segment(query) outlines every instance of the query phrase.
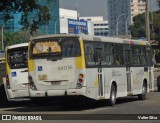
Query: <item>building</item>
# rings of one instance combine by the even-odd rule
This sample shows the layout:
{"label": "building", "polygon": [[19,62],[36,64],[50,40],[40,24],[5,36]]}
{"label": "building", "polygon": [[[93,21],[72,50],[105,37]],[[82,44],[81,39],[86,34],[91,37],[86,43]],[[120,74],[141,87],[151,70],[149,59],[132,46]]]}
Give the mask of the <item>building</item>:
{"label": "building", "polygon": [[[37,0],[40,5],[47,5],[47,6],[49,9],[51,17],[51,19],[48,23],[43,25],[39,27],[39,32],[42,34],[54,34],[55,32],[54,27],[55,29],[55,23],[56,23],[57,31],[58,34],[60,31],[59,25],[60,25],[59,21],[58,22],[57,20],[59,20],[59,4],[59,0]],[[14,32],[20,30],[21,30],[22,26],[19,23],[19,22],[21,18],[22,13],[18,13],[18,12],[16,13],[11,13],[12,19],[8,21],[6,25],[4,25],[5,23],[1,17],[0,20],[0,26],[2,29],[2,25],[6,31]],[[33,19],[35,16],[36,18],[36,16],[35,12],[32,12],[29,17]],[[0,14],[0,17],[4,16],[1,12]],[[57,21],[57,24],[56,22]]]}
{"label": "building", "polygon": [[47,5],[48,9],[49,8],[51,19],[48,23],[48,24],[40,26],[40,32],[43,34],[55,34],[55,30],[54,29],[56,25],[56,33],[59,33],[60,31],[60,24],[58,20],[59,20],[59,0],[38,0],[39,3],[43,5]]}
{"label": "building", "polygon": [[118,36],[123,35],[121,36],[128,34],[128,28],[131,23],[133,23],[133,17],[139,14],[141,14],[145,12],[146,4],[147,3],[143,0],[107,0],[108,13],[109,27],[110,27],[109,31],[111,36]]}
{"label": "building", "polygon": [[131,0],[131,19],[133,19],[133,17],[139,14],[141,14],[145,12],[146,6],[146,2],[143,0]]}
{"label": "building", "polygon": [[[89,21],[80,20],[76,20],[78,19],[78,12],[75,10],[71,10],[67,9],[59,8],[59,0],[54,0],[50,1],[46,0],[38,0],[39,4],[44,5],[48,5],[51,17],[51,19],[48,23],[41,26],[40,26],[38,31],[41,35],[46,34],[52,34],[69,33],[75,33],[73,34],[83,33],[91,35],[94,35],[94,32],[93,23]],[[13,13],[13,19],[6,24],[8,25],[3,25],[4,23],[1,19],[0,21],[0,25],[4,26],[5,28],[5,30],[13,32],[18,31],[23,27],[18,23],[20,21],[22,13]],[[33,12],[30,17],[30,18],[34,18],[35,17],[35,13]],[[70,31],[74,29],[74,31],[72,32]],[[76,22],[75,23],[75,24],[72,23]]]}
{"label": "building", "polygon": [[94,31],[93,24],[91,21],[83,20],[79,20],[78,14],[77,10],[72,10],[60,8],[59,12],[60,14],[60,20],[59,18],[60,24],[60,33],[67,33],[74,34],[78,34],[82,33],[90,35],[94,35]]}
{"label": "building", "polygon": [[108,21],[103,19],[103,16],[96,16],[92,17],[80,17],[80,19],[87,20],[87,21],[91,21],[94,25],[94,35],[99,36],[109,36],[109,30]]}
{"label": "building", "polygon": [[107,0],[108,15],[109,31],[110,36],[115,36],[126,35],[127,33],[128,26],[131,24],[131,4],[130,0]]}

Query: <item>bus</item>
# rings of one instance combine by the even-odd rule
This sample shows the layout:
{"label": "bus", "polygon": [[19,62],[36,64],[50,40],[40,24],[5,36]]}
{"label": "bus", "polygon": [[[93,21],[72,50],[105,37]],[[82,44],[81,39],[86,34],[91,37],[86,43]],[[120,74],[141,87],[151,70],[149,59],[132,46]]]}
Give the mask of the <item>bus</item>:
{"label": "bus", "polygon": [[64,34],[60,34],[58,35],[51,35],[35,37],[30,41],[29,46],[28,71],[29,69],[29,93],[31,98],[55,97],[78,96],[86,97],[90,99],[98,100],[107,99],[110,105],[114,105],[118,97],[132,96],[136,95],[139,99],[144,100],[148,92],[154,89],[153,68],[152,57],[150,45],[147,41],[141,41],[129,39],[125,39],[109,37],[104,37],[84,35]]}
{"label": "bus", "polygon": [[5,67],[5,51],[1,50],[0,53],[0,104],[1,106],[6,104],[7,100],[7,99],[4,87],[3,80],[3,76],[4,78],[6,73],[5,70],[6,70]]}
{"label": "bus", "polygon": [[28,98],[29,100],[28,83],[28,43],[21,43],[23,44],[18,44],[6,47],[5,53],[6,61],[6,78],[3,79],[3,81],[7,97],[9,101],[15,100]]}

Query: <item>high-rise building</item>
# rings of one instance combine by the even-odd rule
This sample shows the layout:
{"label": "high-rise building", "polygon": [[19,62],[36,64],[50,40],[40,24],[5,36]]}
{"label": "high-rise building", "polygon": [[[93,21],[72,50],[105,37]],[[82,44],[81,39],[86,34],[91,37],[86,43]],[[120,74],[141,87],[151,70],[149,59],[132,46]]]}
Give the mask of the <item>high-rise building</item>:
{"label": "high-rise building", "polygon": [[131,18],[132,18],[137,15],[140,14],[144,13],[146,8],[146,2],[143,0],[131,0]]}
{"label": "high-rise building", "polygon": [[38,0],[39,3],[43,5],[47,5],[47,6],[49,9],[51,18],[48,24],[40,26],[40,30],[42,34],[55,34],[55,25],[56,27],[56,33],[60,33],[60,22],[59,18],[60,20],[59,15],[59,0]]}
{"label": "high-rise building", "polygon": [[[38,3],[42,5],[47,5],[47,6],[49,9],[50,14],[51,18],[48,23],[43,25],[39,27],[39,30],[41,34],[54,34],[55,32],[55,25],[56,27],[56,32],[59,33],[60,31],[59,24],[60,26],[59,17],[59,0],[37,0]],[[17,12],[18,13],[11,13],[12,19],[10,20],[5,24],[5,23],[2,18],[4,16],[6,16],[2,14],[4,13],[0,13],[0,28],[2,28],[2,26],[5,30],[6,31],[14,32],[20,30],[22,27],[19,23],[22,14]],[[35,16],[36,18],[36,16],[35,12],[32,12],[31,16],[29,17],[33,19]]]}
{"label": "high-rise building", "polygon": [[115,36],[126,35],[127,33],[128,26],[130,25],[131,21],[131,5],[130,0],[107,0],[108,16],[109,28],[109,32],[110,36]]}
{"label": "high-rise building", "polygon": [[139,14],[141,14],[145,12],[146,4],[147,3],[143,0],[106,0],[108,1],[107,5],[108,9],[108,17],[109,25],[110,29],[109,27],[110,36],[118,36],[123,35],[121,36],[128,34],[128,29],[129,25],[133,22],[133,17]]}

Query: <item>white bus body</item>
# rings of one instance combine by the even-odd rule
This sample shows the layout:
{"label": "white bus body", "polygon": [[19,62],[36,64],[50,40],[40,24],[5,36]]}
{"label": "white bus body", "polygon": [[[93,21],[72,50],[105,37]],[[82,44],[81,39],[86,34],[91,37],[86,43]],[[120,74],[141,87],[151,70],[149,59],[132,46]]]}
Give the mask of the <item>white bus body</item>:
{"label": "white bus body", "polygon": [[8,99],[9,100],[16,99],[27,98],[29,97],[28,86],[28,43],[21,43],[23,44],[18,44],[6,47],[6,77],[7,78],[3,79],[6,92]]}
{"label": "white bus body", "polygon": [[[94,99],[98,100],[103,99],[109,99],[114,104],[116,98],[131,95],[137,95],[141,98],[144,99],[146,95],[144,94],[154,89],[153,70],[149,43],[146,41],[137,41],[130,39],[126,39],[103,37],[98,37],[83,35],[50,35],[48,36],[42,36],[33,38],[29,45],[29,59],[28,63],[29,73],[29,93],[31,98],[42,97],[67,96],[80,95]],[[68,51],[64,48],[68,47]],[[74,42],[73,45],[69,42]]]}

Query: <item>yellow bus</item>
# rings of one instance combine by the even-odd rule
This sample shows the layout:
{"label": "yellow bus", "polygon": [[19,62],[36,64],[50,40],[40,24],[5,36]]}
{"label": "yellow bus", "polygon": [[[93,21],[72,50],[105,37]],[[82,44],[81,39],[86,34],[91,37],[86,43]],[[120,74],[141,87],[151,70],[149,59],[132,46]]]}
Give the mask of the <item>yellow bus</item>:
{"label": "yellow bus", "polygon": [[29,93],[31,98],[53,97],[82,96],[93,99],[98,100],[107,99],[111,105],[115,104],[117,98],[121,97],[137,95],[140,99],[144,100],[148,92],[154,88],[153,69],[153,64],[151,58],[151,51],[149,43],[146,41],[138,41],[130,39],[125,39],[105,37],[99,37],[83,35],[59,34],[61,35],[51,35],[35,37],[30,41],[29,46],[29,57],[28,61],[29,77]]}

